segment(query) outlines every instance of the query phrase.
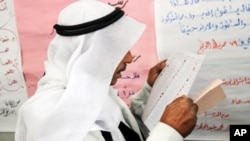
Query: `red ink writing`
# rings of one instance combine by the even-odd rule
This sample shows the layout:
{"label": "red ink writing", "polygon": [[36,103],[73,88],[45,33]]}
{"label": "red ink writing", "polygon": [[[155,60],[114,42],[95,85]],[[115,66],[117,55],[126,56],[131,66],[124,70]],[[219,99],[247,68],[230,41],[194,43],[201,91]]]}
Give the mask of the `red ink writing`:
{"label": "red ink writing", "polygon": [[223,80],[223,81],[222,85],[231,86],[246,85],[250,85],[250,77],[240,77],[238,78],[224,79]]}
{"label": "red ink writing", "polygon": [[237,104],[235,105],[242,104],[250,104],[250,99],[246,100],[239,99],[236,97],[233,99],[232,100],[231,104]]}
{"label": "red ink writing", "polygon": [[219,125],[213,124],[211,125],[207,123],[203,122],[197,124],[195,129],[200,130],[216,131],[220,131],[228,129],[228,126],[226,126],[222,123],[218,124]]}
{"label": "red ink writing", "polygon": [[249,47],[250,43],[250,37],[245,40],[247,41],[242,40],[242,39],[227,41],[218,41],[212,38],[211,40],[205,41],[199,40],[200,44],[199,48],[197,52],[199,54],[205,53],[203,52],[206,50],[220,50],[226,47],[242,47],[243,49],[247,49]]}
{"label": "red ink writing", "polygon": [[205,112],[205,117],[218,118],[224,119],[229,117],[229,114],[225,114],[221,112]]}

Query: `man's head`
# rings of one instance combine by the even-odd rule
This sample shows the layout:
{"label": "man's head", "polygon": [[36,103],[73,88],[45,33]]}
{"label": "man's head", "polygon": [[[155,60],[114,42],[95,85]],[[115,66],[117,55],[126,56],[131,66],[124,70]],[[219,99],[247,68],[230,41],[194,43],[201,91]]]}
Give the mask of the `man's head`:
{"label": "man's head", "polygon": [[[109,117],[103,118],[102,110],[106,105],[105,101],[111,92],[110,84],[115,84],[117,79],[121,77],[120,73],[125,70],[127,63],[131,63],[132,59],[132,55],[129,51],[140,37],[145,29],[145,25],[125,15],[120,15],[122,11],[100,1],[94,0],[79,0],[65,7],[60,13],[57,24],[54,27],[57,33],[51,42],[48,49],[48,60],[45,65],[46,70],[46,74],[39,83],[39,91],[47,91],[48,88],[57,87],[60,99],[55,108],[52,108],[53,112],[47,112],[54,115],[45,117],[59,117],[57,123],[67,123],[62,126],[57,124],[52,128],[63,136],[57,137],[64,141],[69,134],[64,135],[64,131],[74,126],[74,130],[68,133],[75,134],[75,131],[81,131],[80,136],[75,136],[74,140],[81,140],[92,128],[95,130],[109,130],[115,126],[120,122],[119,115],[113,111],[105,116]],[[72,120],[68,120],[68,116],[62,116],[71,113]],[[100,124],[95,122],[105,120],[105,125]],[[108,107],[109,111],[113,107]],[[50,118],[47,122],[50,123]],[[95,26],[91,27],[93,23]],[[40,122],[39,125],[43,126]],[[50,99],[55,100],[55,98]]]}

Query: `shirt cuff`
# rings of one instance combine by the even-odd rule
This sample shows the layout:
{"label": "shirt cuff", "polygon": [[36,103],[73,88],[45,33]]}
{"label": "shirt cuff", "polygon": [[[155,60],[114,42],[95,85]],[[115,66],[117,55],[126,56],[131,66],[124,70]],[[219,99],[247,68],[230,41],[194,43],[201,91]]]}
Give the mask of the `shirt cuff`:
{"label": "shirt cuff", "polygon": [[174,129],[168,125],[163,123],[159,122],[149,134],[149,136],[146,141],[183,141],[183,137]]}
{"label": "shirt cuff", "polygon": [[152,87],[146,82],[144,85],[144,89],[148,90],[146,91],[151,91],[152,89]]}

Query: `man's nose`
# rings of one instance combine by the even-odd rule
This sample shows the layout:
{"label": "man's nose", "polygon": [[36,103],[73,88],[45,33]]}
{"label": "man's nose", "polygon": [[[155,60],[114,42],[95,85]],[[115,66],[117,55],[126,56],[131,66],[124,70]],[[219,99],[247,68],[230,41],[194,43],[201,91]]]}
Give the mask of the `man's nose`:
{"label": "man's nose", "polygon": [[127,63],[132,63],[133,59],[132,53],[129,51],[124,58],[124,62]]}

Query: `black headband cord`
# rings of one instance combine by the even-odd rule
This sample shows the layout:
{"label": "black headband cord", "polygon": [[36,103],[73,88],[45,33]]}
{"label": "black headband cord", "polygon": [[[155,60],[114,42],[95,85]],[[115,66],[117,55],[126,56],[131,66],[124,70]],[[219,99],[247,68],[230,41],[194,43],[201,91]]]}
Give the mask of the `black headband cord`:
{"label": "black headband cord", "polygon": [[56,30],[57,34],[64,36],[75,36],[85,34],[96,31],[97,30],[101,29],[115,22],[119,19],[124,15],[124,10],[123,12],[120,8],[116,8],[114,11],[107,15],[98,19],[84,23],[80,24],[67,26],[65,25],[60,25],[56,24],[52,27]]}

